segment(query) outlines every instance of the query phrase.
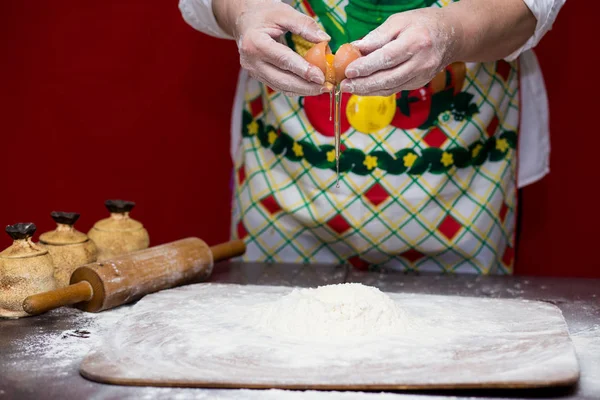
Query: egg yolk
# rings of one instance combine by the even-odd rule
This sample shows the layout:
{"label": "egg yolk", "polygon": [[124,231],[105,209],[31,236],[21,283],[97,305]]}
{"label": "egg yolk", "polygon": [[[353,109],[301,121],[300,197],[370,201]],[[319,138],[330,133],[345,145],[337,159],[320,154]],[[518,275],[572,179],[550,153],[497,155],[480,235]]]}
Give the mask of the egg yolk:
{"label": "egg yolk", "polygon": [[332,54],[326,54],[325,58],[326,64],[326,77],[325,77],[327,82],[333,83],[335,82],[336,72],[334,66],[334,62],[335,56]]}

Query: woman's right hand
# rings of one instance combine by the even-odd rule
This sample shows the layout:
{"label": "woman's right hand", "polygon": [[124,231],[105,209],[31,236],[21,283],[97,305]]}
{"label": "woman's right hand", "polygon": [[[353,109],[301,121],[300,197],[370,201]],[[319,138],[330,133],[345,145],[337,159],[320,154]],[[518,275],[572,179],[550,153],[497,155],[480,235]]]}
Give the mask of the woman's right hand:
{"label": "woman's right hand", "polygon": [[318,25],[314,20],[279,0],[213,0],[213,11],[221,27],[232,34],[236,40],[240,55],[240,64],[253,77],[275,90],[283,92],[287,95],[316,95],[329,91],[324,86],[324,75],[319,68],[309,63],[300,55],[278,41],[288,31],[298,35],[313,43],[330,40],[330,38]]}

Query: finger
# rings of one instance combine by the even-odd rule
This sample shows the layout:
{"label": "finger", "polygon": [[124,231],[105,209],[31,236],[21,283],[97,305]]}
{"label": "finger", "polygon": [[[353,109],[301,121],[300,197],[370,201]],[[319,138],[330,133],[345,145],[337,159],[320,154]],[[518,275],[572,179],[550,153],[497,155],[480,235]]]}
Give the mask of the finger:
{"label": "finger", "polygon": [[[402,91],[406,91],[418,89],[423,88],[431,80],[425,79],[421,76],[415,76],[405,81],[401,82],[392,87],[393,83],[386,85],[381,86],[392,86],[384,89],[375,89],[371,87],[365,87],[361,88],[360,93],[356,91],[352,92],[358,95],[369,96],[388,96],[392,94],[398,93]],[[344,87],[341,91],[345,92]]]}
{"label": "finger", "polygon": [[400,87],[415,76],[414,69],[414,62],[408,62],[388,70],[379,71],[373,74],[363,78],[347,79],[342,82],[342,91],[359,95],[369,95],[372,93],[378,93],[394,89]]}
{"label": "finger", "polygon": [[324,86],[307,81],[288,71],[282,70],[266,62],[261,62],[256,65],[255,71],[253,71],[252,76],[271,87],[271,88],[281,92],[295,93],[304,96],[311,96],[321,94],[321,90],[324,89]]}
{"label": "finger", "polygon": [[365,56],[361,57],[349,64],[346,70],[346,76],[349,78],[366,77],[378,71],[390,69],[395,67],[409,60],[413,54],[407,51],[405,46],[402,40],[396,39],[380,48]]}
{"label": "finger", "polygon": [[331,37],[321,29],[314,19],[296,10],[290,6],[282,3],[282,7],[277,7],[275,12],[277,13],[276,18],[277,24],[284,29],[302,37],[307,40],[314,43],[331,40]]}
{"label": "finger", "polygon": [[385,21],[382,25],[372,31],[360,40],[351,43],[358,48],[363,55],[368,54],[382,47],[391,41],[394,40],[404,27],[402,19],[392,16]]}
{"label": "finger", "polygon": [[416,89],[421,88],[425,85],[418,83],[418,78],[413,78],[398,87],[392,88],[374,92],[369,94],[369,96],[381,96],[385,97],[393,95],[402,91]]}
{"label": "finger", "polygon": [[278,68],[287,71],[291,72],[304,79],[312,82],[321,85],[325,82],[325,78],[321,69],[311,64],[298,54],[288,47],[277,42],[269,36],[265,34],[256,39],[256,45],[261,55],[262,60],[268,62]]}

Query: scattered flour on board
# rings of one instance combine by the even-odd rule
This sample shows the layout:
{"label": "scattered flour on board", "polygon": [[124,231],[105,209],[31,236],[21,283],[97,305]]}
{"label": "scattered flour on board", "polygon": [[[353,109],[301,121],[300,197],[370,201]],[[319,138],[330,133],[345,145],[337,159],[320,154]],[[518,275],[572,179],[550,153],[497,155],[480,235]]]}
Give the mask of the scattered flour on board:
{"label": "scattered flour on board", "polygon": [[[399,380],[429,384],[433,382],[497,380],[502,382],[527,379],[545,379],[550,369],[566,376],[576,373],[576,364],[571,347],[566,339],[567,328],[560,312],[555,306],[541,302],[393,293],[384,294],[400,307],[400,323],[378,318],[387,313],[369,308],[378,303],[389,304],[369,288],[343,285],[304,291],[288,287],[218,284],[206,284],[179,288],[149,296],[138,303],[132,313],[119,322],[103,346],[95,351],[96,363],[88,364],[88,373],[109,369],[132,379],[140,377],[176,381],[203,379],[231,383],[258,385],[322,385],[397,384]],[[343,315],[316,334],[297,321],[319,326],[314,321],[322,321],[322,315],[336,312]],[[384,337],[362,325],[365,319],[395,331]],[[349,289],[366,290],[356,297],[340,294],[339,298],[324,291]],[[340,334],[340,325],[349,327],[353,334],[334,338],[322,335]],[[322,298],[334,303],[340,302],[355,312],[337,310]],[[260,320],[260,309],[273,314]],[[284,301],[293,302],[291,308],[280,307]],[[285,333],[297,329],[308,333]],[[312,305],[299,307],[303,301]],[[501,361],[504,368],[494,368]],[[313,304],[319,298],[322,304]]]}
{"label": "scattered flour on board", "polygon": [[260,305],[256,310],[258,317],[258,327],[270,332],[288,336],[302,337],[306,339],[357,337],[376,335],[380,336],[404,329],[411,324],[409,317],[396,302],[387,295],[376,288],[356,283],[347,283],[323,286],[316,288],[295,289],[290,293],[273,302]]}

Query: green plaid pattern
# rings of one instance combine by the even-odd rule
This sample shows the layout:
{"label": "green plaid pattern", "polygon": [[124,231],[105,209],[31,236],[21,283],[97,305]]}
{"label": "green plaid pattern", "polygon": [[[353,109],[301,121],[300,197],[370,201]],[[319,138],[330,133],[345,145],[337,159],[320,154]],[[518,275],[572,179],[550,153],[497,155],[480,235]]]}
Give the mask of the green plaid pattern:
{"label": "green plaid pattern", "polygon": [[[342,137],[345,153],[364,160],[363,172],[353,169],[340,175],[340,188],[335,188],[336,174],[331,162],[314,156],[314,149],[331,149],[334,138],[321,135],[309,123],[301,99],[286,97],[251,79],[247,81],[242,145],[236,160],[236,181],[231,236],[245,239],[247,246],[246,260],[273,262],[312,263],[350,263],[359,268],[388,268],[392,269],[490,274],[512,272],[516,205],[516,134],[519,122],[518,63],[467,63],[467,75],[462,91],[469,92],[480,110],[471,117],[457,120],[443,112],[435,125],[447,138],[438,148],[432,149],[424,138],[429,131],[418,129],[405,130],[389,126],[371,134],[362,133],[351,127]],[[397,155],[411,153],[417,160],[428,155],[445,168],[416,170],[393,173],[378,166],[384,156],[398,162]],[[329,2],[332,11],[343,21],[345,2]],[[472,162],[482,150],[487,152],[482,162]],[[472,156],[460,164],[457,154]],[[303,2],[296,5],[303,11]]]}

